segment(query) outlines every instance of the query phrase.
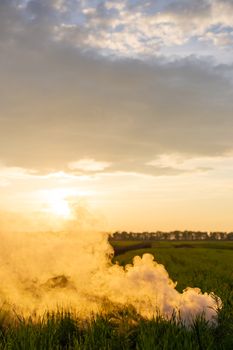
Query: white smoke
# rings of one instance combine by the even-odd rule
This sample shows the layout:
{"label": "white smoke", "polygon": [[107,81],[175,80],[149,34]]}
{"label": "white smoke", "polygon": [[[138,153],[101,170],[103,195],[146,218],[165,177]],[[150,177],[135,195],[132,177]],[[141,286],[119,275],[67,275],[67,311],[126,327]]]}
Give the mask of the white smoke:
{"label": "white smoke", "polygon": [[125,268],[111,262],[113,251],[108,242],[107,234],[85,230],[77,226],[77,222],[71,222],[63,232],[57,233],[0,233],[1,244],[0,249],[0,300],[25,315],[30,315],[35,312],[39,315],[49,310],[54,310],[59,307],[76,309],[80,315],[85,317],[95,312],[101,312],[106,302],[123,306],[132,305],[142,316],[150,318],[157,315],[170,319],[174,314],[188,324],[197,316],[203,314],[206,320],[215,322],[217,310],[222,302],[212,294],[202,293],[198,288],[187,288],[181,294],[175,289],[176,285],[169,277],[163,265],[157,263],[152,255],[144,254],[142,258],[135,256],[132,266],[128,264]]}

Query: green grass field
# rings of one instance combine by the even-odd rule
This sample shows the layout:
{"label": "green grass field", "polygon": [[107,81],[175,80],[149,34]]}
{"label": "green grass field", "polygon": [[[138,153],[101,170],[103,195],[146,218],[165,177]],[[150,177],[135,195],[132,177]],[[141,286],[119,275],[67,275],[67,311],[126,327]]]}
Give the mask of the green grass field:
{"label": "green grass field", "polygon": [[15,317],[2,310],[0,317],[0,349],[24,350],[37,349],[43,350],[58,349],[101,350],[131,350],[177,349],[184,350],[195,349],[202,350],[233,349],[233,242],[152,242],[149,248],[141,248],[144,242],[118,242],[112,242],[117,254],[122,251],[118,249],[126,246],[128,250],[113,259],[124,265],[131,262],[133,257],[145,253],[152,253],[158,262],[164,264],[172,279],[178,281],[177,288],[180,292],[187,286],[201,288],[203,292],[213,292],[220,296],[223,302],[223,307],[218,316],[218,326],[213,326],[201,319],[195,320],[191,327],[187,328],[181,322],[177,323],[173,320],[168,321],[159,317],[152,320],[145,320],[130,307],[119,309],[113,308],[106,313],[101,314],[84,321],[71,312],[58,312],[54,314],[48,314],[34,322],[32,319],[24,319]]}
{"label": "green grass field", "polygon": [[[164,265],[172,279],[178,282],[177,288],[180,292],[186,287],[197,287],[201,288],[203,292],[214,292],[222,298],[233,291],[233,242],[155,242],[151,242],[151,248],[130,250],[130,246],[145,244],[141,241],[128,241],[127,246],[129,250],[123,254],[117,256],[113,259],[123,265],[131,263],[134,256],[137,255],[142,256],[145,252],[154,255],[156,261]],[[117,241],[111,243],[118,253],[117,247],[125,246],[125,241]]]}

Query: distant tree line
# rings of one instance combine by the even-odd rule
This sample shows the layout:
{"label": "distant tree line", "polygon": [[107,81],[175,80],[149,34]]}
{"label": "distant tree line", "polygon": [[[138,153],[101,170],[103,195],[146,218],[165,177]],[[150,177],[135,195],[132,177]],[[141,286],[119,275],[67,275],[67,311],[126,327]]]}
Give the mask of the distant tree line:
{"label": "distant tree line", "polygon": [[175,230],[177,231],[164,232],[160,231],[152,232],[128,232],[124,231],[120,232],[118,231],[112,234],[110,240],[132,240],[139,241],[137,240],[150,241],[192,241],[196,240],[207,241],[233,241],[233,232],[228,233],[226,232],[212,232],[192,231],[184,230],[186,231],[181,231]]}

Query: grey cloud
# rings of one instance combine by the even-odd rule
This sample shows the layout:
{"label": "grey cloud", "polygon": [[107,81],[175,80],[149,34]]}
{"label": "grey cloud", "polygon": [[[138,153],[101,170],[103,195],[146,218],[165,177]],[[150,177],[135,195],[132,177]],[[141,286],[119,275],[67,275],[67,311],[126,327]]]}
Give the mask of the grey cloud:
{"label": "grey cloud", "polygon": [[197,0],[187,1],[185,0],[181,1],[177,1],[177,0],[169,3],[167,7],[165,8],[165,12],[170,12],[170,13],[184,16],[188,16],[189,15],[193,17],[196,16],[205,16],[210,14],[211,8],[211,2],[207,0]]}
{"label": "grey cloud", "polygon": [[[21,29],[18,33],[6,31],[0,57],[1,86],[0,91],[0,158],[5,164],[46,171],[65,169],[68,163],[84,158],[91,158],[101,161],[108,161],[113,163],[112,171],[120,170],[149,173],[154,175],[164,173],[174,174],[176,169],[156,169],[145,164],[161,153],[171,153],[178,152],[190,155],[216,155],[232,150],[233,146],[231,131],[233,126],[232,113],[232,66],[215,66],[193,57],[164,64],[160,58],[145,62],[131,59],[118,60],[100,57],[93,51],[83,51],[65,43],[52,41],[49,36],[51,25],[45,26],[36,32],[34,22],[24,21],[13,5],[9,13],[7,26],[11,27],[11,22],[17,18]],[[33,11],[43,11],[34,6]],[[36,26],[40,28],[39,21]]]}
{"label": "grey cloud", "polygon": [[[222,45],[223,39],[219,40],[219,34],[227,35],[226,26],[232,27],[232,17],[230,11],[231,7],[230,2],[218,0],[210,1],[205,0],[183,1],[179,0],[154,2],[150,0],[144,2],[134,1],[101,1],[95,2],[86,0],[80,1],[71,0],[64,2],[59,2],[55,0],[28,0],[25,8],[16,10],[16,5],[23,1],[10,0],[9,4],[4,0],[2,8],[11,7],[11,12],[20,12],[23,17],[29,21],[26,31],[34,31],[34,37],[48,36],[50,40],[58,40],[66,44],[70,44],[85,50],[92,48],[100,50],[98,52],[124,56],[141,56],[145,55],[154,56],[159,52],[164,52],[163,47],[168,47],[184,45],[194,38],[209,41],[210,45]],[[220,32],[215,35],[213,28],[219,24]],[[19,18],[15,18],[14,23],[19,24]],[[219,8],[218,4],[225,4]],[[225,55],[229,56],[226,50]]]}

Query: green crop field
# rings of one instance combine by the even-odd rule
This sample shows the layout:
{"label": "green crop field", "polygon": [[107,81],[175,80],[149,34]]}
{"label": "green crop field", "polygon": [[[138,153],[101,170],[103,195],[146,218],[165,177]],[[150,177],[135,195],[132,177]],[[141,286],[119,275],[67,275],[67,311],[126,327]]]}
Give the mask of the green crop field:
{"label": "green crop field", "polygon": [[[122,265],[132,262],[133,257],[136,255],[142,256],[145,252],[154,255],[156,261],[164,265],[172,279],[178,282],[177,289],[181,292],[186,286],[194,287],[198,287],[207,292],[213,291],[222,298],[233,292],[233,242],[150,242],[150,248],[140,248],[146,243],[141,241],[128,241],[126,246],[124,241],[111,242],[115,250],[115,256],[114,261],[118,261]],[[117,254],[121,252],[120,247],[127,247],[127,251],[122,254]],[[138,246],[136,250],[130,248]]]}
{"label": "green crop field", "polygon": [[[61,311],[54,314],[47,314],[35,321],[13,316],[2,309],[0,316],[0,349],[24,350],[37,349],[43,350],[58,349],[101,350],[131,350],[177,349],[184,350],[195,349],[202,350],[233,349],[233,242],[150,242],[149,246],[145,248],[145,242],[128,242],[111,242],[115,250],[116,256],[112,259],[123,265],[130,263],[135,255],[141,255],[145,253],[150,253],[154,255],[157,262],[164,264],[171,278],[178,282],[177,288],[180,292],[186,287],[199,287],[204,292],[214,292],[223,300],[223,308],[218,314],[218,324],[214,326],[200,318],[195,320],[190,327],[174,320],[166,320],[160,317],[150,320],[144,319],[131,307],[120,308],[112,307],[106,313],[102,313],[87,320],[82,320],[73,312]],[[127,249],[122,253],[122,247]]]}

